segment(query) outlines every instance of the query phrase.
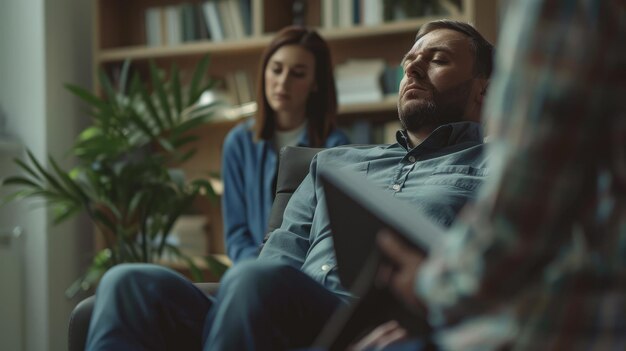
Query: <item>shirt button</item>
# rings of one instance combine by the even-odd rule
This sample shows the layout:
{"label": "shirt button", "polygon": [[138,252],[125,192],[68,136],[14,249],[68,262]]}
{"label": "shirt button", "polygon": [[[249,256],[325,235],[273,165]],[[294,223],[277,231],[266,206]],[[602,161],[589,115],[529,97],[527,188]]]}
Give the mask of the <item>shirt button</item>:
{"label": "shirt button", "polygon": [[410,161],[408,162],[414,163],[416,162],[416,158],[413,156],[409,156],[408,160]]}
{"label": "shirt button", "polygon": [[321,266],[321,270],[325,272],[329,270],[330,270],[331,266],[329,264],[325,264]]}
{"label": "shirt button", "polygon": [[392,187],[393,190],[398,191],[400,188],[401,187],[400,184],[394,184]]}

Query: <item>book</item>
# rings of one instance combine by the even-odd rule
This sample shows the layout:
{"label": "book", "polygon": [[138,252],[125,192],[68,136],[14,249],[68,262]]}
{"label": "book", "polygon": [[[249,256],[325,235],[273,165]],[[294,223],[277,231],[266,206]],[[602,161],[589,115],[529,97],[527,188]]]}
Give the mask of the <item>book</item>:
{"label": "book", "polygon": [[203,4],[199,3],[195,3],[193,6],[193,13],[195,25],[194,31],[195,33],[195,39],[200,40],[209,40],[211,39],[207,21],[204,15],[203,10]]}
{"label": "book", "polygon": [[362,9],[362,16],[361,20],[363,25],[372,26],[381,24],[383,21],[383,9],[382,0],[363,0]]}
{"label": "book", "polygon": [[334,15],[333,10],[333,0],[322,0],[322,18],[321,20],[323,28],[332,28],[336,26],[336,23],[334,23],[333,18]]}
{"label": "book", "polygon": [[196,28],[195,17],[193,8],[193,4],[189,3],[184,3],[180,5],[180,14],[182,34],[182,41],[185,42],[192,41],[196,39]]}
{"label": "book", "polygon": [[246,32],[239,0],[227,0],[228,14],[230,15],[235,40],[236,39],[241,39],[246,36],[245,32]]}
{"label": "book", "polygon": [[221,21],[219,12],[217,7],[216,0],[210,0],[202,3],[202,7],[209,35],[213,41],[218,42],[223,41],[225,38],[223,27],[223,25]]}
{"label": "book", "polygon": [[251,0],[239,0],[239,8],[241,13],[241,17],[243,22],[245,36],[252,36],[252,12],[251,14],[252,9]]}
{"label": "book", "polygon": [[169,45],[176,45],[181,43],[183,38],[182,34],[181,15],[181,10],[179,6],[175,5],[171,5],[166,7],[165,8],[165,20],[166,44]]}
{"label": "book", "polygon": [[383,99],[383,88],[381,82],[381,78],[386,65],[384,60],[380,59],[353,59],[340,64],[335,67],[335,72],[338,100],[340,104],[378,102]]}
{"label": "book", "polygon": [[233,17],[231,13],[231,7],[228,0],[215,0],[217,5],[218,15],[222,24],[222,27],[225,39],[237,39],[235,25],[233,22]]}
{"label": "book", "polygon": [[162,15],[162,11],[163,11],[161,7],[151,7],[145,10],[145,21],[146,41],[146,45],[151,47],[160,46],[164,44],[163,39],[164,35],[163,30]]}

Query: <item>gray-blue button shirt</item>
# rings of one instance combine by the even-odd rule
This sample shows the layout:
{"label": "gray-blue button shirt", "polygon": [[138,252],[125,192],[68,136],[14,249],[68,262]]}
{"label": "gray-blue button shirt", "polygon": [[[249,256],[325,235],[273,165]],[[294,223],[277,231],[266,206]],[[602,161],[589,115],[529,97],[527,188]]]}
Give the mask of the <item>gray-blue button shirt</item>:
{"label": "gray-blue button shirt", "polygon": [[475,199],[476,191],[486,174],[486,165],[480,124],[470,122],[459,122],[439,127],[417,147],[409,150],[405,131],[397,132],[397,143],[392,145],[336,147],[322,151],[312,161],[309,173],[292,197],[286,207],[281,227],[272,232],[258,259],[280,260],[301,270],[342,298],[347,298],[351,296],[339,282],[331,235],[322,186],[317,177],[318,169],[347,168],[363,174],[374,184],[391,192],[394,196],[406,200],[444,226],[449,226],[461,208],[469,201]]}

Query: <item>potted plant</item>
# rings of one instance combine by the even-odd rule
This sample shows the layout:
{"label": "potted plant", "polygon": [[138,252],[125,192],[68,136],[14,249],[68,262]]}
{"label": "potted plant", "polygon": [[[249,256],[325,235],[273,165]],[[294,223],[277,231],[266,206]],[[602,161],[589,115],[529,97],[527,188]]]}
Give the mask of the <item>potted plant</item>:
{"label": "potted plant", "polygon": [[[188,84],[183,88],[180,70],[174,64],[166,78],[153,62],[149,63],[150,89],[137,72],[130,78],[130,61],[124,62],[116,89],[104,70],[98,73],[103,97],[98,96],[83,88],[66,84],[67,89],[89,105],[92,124],[80,133],[69,153],[77,158],[77,163],[72,169],[63,169],[53,157],[48,157],[48,169],[28,151],[28,161],[15,160],[24,173],[4,180],[2,186],[12,186],[18,189],[3,201],[10,201],[21,198],[36,198],[44,200],[53,211],[54,222],[58,223],[82,212],[86,213],[105,242],[105,248],[95,254],[91,265],[85,274],[67,289],[67,295],[72,296],[82,290],[89,290],[111,266],[126,262],[155,262],[166,254],[186,262],[193,277],[199,280],[201,273],[193,260],[167,241],[172,228],[179,216],[189,209],[197,197],[203,196],[215,199],[216,195],[207,179],[186,180],[182,171],[178,167],[195,153],[193,142],[199,138],[193,134],[194,128],[208,122],[213,114],[216,103],[198,105],[201,94],[213,87],[214,81],[204,76],[209,62],[208,55],[199,62]],[[208,255],[207,262],[214,275],[221,275],[226,267]]]}

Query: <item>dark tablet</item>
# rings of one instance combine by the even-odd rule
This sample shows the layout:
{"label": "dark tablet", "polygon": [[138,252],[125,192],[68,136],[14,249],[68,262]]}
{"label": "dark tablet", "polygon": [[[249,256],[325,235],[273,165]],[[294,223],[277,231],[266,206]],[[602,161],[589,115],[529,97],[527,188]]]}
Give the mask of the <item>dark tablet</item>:
{"label": "dark tablet", "polygon": [[[389,228],[402,236],[406,241],[407,245],[411,245],[426,254],[433,248],[440,244],[444,229],[430,220],[412,204],[394,197],[392,190],[385,190],[367,180],[363,175],[344,169],[335,169],[331,170],[321,170],[319,175],[321,179],[326,201],[337,262],[338,273],[343,285],[354,292],[354,285],[359,275],[364,269],[375,270],[372,263],[367,264],[368,259],[375,259],[377,250],[375,242],[378,231],[382,228]],[[361,276],[360,280],[368,280]]]}
{"label": "dark tablet", "polygon": [[412,337],[427,338],[431,331],[426,318],[417,311],[411,309],[398,299],[385,287],[374,284],[379,265],[384,258],[376,247],[376,236],[381,228],[390,228],[401,236],[407,245],[411,245],[426,255],[438,245],[444,234],[444,229],[433,222],[412,204],[394,197],[392,191],[382,189],[370,182],[360,174],[348,170],[334,169],[319,173],[324,191],[333,239],[339,277],[343,285],[360,298],[345,308],[341,308],[332,316],[316,339],[314,346],[330,351],[344,350],[352,343],[380,324],[390,320],[397,320]]}

